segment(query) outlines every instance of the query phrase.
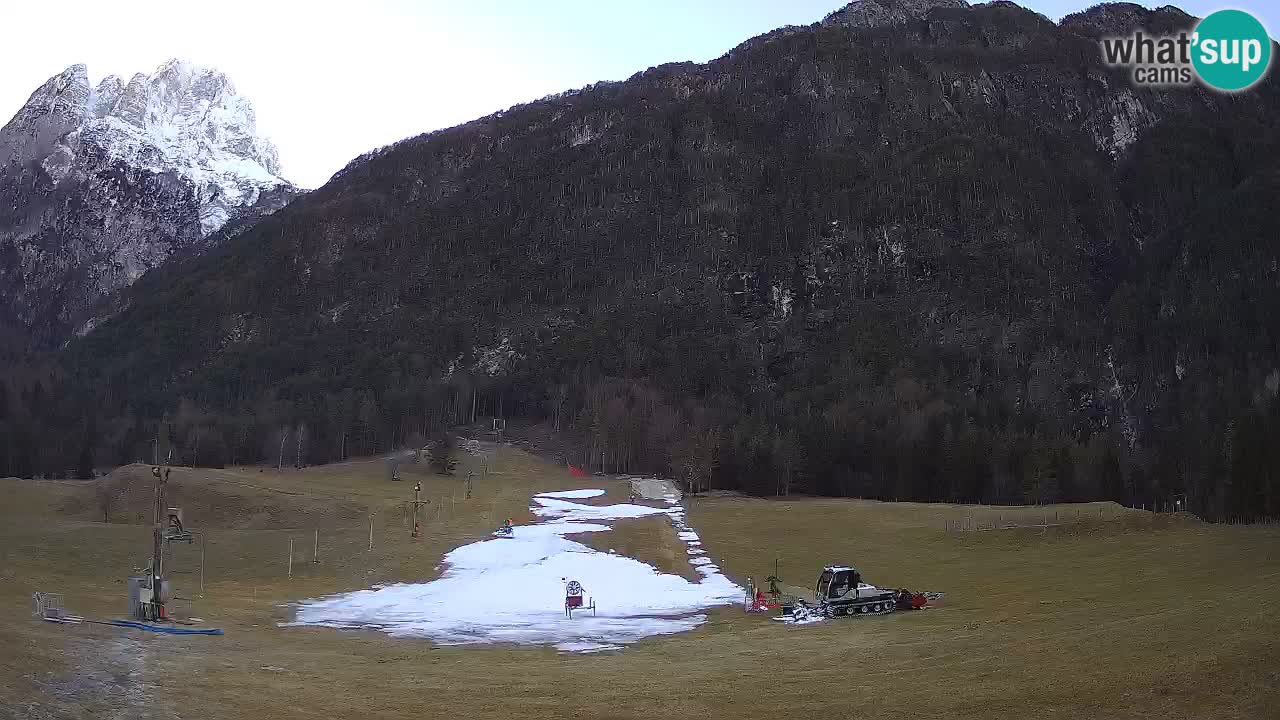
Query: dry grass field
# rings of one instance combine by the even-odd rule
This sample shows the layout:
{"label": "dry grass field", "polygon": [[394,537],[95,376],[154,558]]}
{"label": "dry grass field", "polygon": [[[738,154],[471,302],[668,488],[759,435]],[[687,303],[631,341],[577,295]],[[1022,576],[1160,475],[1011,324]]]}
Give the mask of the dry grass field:
{"label": "dry grass field", "polygon": [[[1280,582],[1280,528],[1206,526],[1188,517],[1127,511],[1112,505],[1026,509],[1024,515],[1080,512],[1089,520],[1057,527],[948,533],[945,521],[977,513],[1018,511],[823,499],[767,500],[710,496],[689,501],[689,520],[718,564],[738,582],[772,574],[775,558],[787,585],[808,586],[824,563],[855,563],[871,583],[947,592],[945,604],[927,611],[794,627],[725,607],[695,632],[644,641],[619,652],[576,656],[530,647],[447,647],[360,631],[280,627],[291,615],[287,602],[386,582],[432,578],[445,551],[484,535],[508,517],[527,523],[530,494],[548,490],[605,486],[613,500],[627,496],[620,481],[571,477],[564,470],[512,448],[500,448],[468,501],[462,479],[480,460],[466,456],[455,478],[440,478],[406,465],[404,482],[392,483],[381,460],[280,472],[255,468],[173,470],[170,499],[207,540],[205,589],[199,598],[198,573],[174,575],[179,595],[194,598],[187,612],[227,631],[220,637],[176,637],[90,624],[62,626],[30,618],[30,594],[37,590],[62,592],[74,613],[103,620],[124,615],[126,577],[147,560],[149,468],[128,466],[95,483],[0,480],[0,718],[469,718],[690,716],[704,718],[894,715],[915,718],[1280,718],[1280,623],[1270,604]],[[692,577],[673,531],[646,517],[584,540]],[[411,542],[402,504],[417,478],[430,499],[423,541]],[[104,523],[102,483],[119,486],[109,523]],[[179,550],[174,569],[198,567],[198,546]],[[295,539],[294,577],[286,578],[288,539]],[[319,563],[312,563],[314,531],[320,531]],[[370,514],[374,520],[374,549],[368,550]]]}

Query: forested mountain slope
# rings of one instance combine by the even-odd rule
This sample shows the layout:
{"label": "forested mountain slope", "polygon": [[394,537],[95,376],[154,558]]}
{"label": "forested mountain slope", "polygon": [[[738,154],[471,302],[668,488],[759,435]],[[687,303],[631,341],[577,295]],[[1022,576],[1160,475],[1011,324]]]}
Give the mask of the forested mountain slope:
{"label": "forested mountain slope", "polygon": [[1189,27],[1195,20],[1175,10],[1106,5],[1055,24],[1014,4],[864,0],[815,25],[762,35],[707,65],[670,64],[398,143],[355,160],[329,183],[205,256],[150,272],[124,294],[125,311],[61,353],[58,373],[8,384],[9,474],[136,459],[147,452],[159,418],[177,457],[204,464],[272,458],[284,437],[302,462],[323,462],[415,442],[445,425],[491,414],[547,421],[575,442],[577,460],[596,468],[664,471],[697,483],[761,493],[815,492],[902,499],[1043,500],[1097,498],[1146,503],[1183,494],[1199,513],[1280,513],[1275,433],[1280,429],[1276,220],[1280,103],[1274,78],[1234,97],[1202,89],[1141,90],[1101,63],[1098,35]]}

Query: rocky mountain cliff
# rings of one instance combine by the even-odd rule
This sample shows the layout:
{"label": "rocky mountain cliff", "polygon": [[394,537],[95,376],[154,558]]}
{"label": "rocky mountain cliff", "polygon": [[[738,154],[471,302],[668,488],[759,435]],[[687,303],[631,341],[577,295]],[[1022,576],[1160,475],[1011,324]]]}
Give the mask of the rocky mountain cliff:
{"label": "rocky mountain cliff", "polygon": [[828,493],[892,499],[1041,502],[1106,497],[1137,504],[1184,496],[1196,513],[1280,513],[1279,456],[1271,439],[1280,429],[1280,299],[1277,213],[1280,94],[1273,78],[1231,97],[1200,88],[1141,89],[1102,62],[1096,35],[1194,20],[1176,10],[1104,5],[1057,24],[1011,3],[862,0],[813,25],[770,32],[707,64],[677,63],[535,102],[368,153],[317,190],[199,259],[166,265],[125,292],[128,309],[65,350],[55,393],[26,382],[8,394],[29,409],[18,429],[47,426],[82,429],[13,444],[12,467],[56,467],[67,458],[137,459],[159,427],[182,462],[243,462],[287,441],[312,463],[413,444],[442,427],[491,414],[543,423],[560,435],[575,462],[597,469],[665,472],[689,483],[765,493]]}
{"label": "rocky mountain cliff", "polygon": [[929,12],[937,8],[969,8],[969,3],[964,0],[857,0],[827,15],[820,23],[825,26],[841,26],[853,28],[873,28],[899,26],[924,19]]}
{"label": "rocky mountain cliff", "polygon": [[166,63],[150,75],[137,74],[127,82],[110,75],[92,87],[85,65],[71,66],[42,85],[0,132],[0,293],[10,307],[0,322],[29,333],[38,345],[60,342],[73,330],[84,331],[92,304],[178,253],[203,251],[220,237],[219,230],[237,218],[258,216],[282,207],[298,190],[281,177],[275,148],[257,134],[253,109],[223,74],[175,60]]}

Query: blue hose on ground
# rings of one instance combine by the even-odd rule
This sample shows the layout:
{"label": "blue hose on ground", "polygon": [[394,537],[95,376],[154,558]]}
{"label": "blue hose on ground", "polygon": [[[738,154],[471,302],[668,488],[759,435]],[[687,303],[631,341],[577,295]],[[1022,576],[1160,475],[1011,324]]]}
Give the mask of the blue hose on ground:
{"label": "blue hose on ground", "polygon": [[124,620],[116,620],[105,623],[111,625],[138,629],[160,633],[180,635],[223,635],[224,631],[219,628],[191,628],[151,625],[139,622]]}

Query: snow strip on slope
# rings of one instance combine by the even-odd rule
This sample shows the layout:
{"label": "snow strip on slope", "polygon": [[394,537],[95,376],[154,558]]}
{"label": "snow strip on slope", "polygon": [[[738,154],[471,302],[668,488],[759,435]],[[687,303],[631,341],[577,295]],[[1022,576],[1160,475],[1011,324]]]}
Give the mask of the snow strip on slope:
{"label": "snow strip on slope", "polygon": [[[662,572],[634,558],[599,551],[565,537],[576,533],[609,531],[603,521],[667,513],[679,531],[689,531],[680,508],[658,509],[629,504],[590,506],[541,495],[534,497],[534,513],[555,520],[515,527],[513,537],[488,539],[462,546],[445,555],[446,570],[441,578],[427,583],[400,584],[299,602],[294,625],[379,629],[395,637],[424,637],[440,644],[548,644],[566,652],[592,652],[614,649],[647,637],[689,631],[706,621],[705,608],[742,602],[743,590],[727,579],[709,559],[695,568],[704,577],[698,582]],[[598,607],[596,616],[581,611],[567,619],[563,611],[566,578],[579,581]]]}
{"label": "snow strip on slope", "polygon": [[605,491],[601,489],[582,489],[578,490],[573,490],[552,492],[540,493],[535,496],[537,498],[579,499],[586,499],[600,496],[605,494]]}
{"label": "snow strip on slope", "polygon": [[530,508],[534,514],[543,517],[559,518],[568,521],[592,521],[642,517],[654,515],[669,514],[671,510],[626,503],[606,506],[592,506],[544,496],[536,496],[532,499],[540,507]]}

